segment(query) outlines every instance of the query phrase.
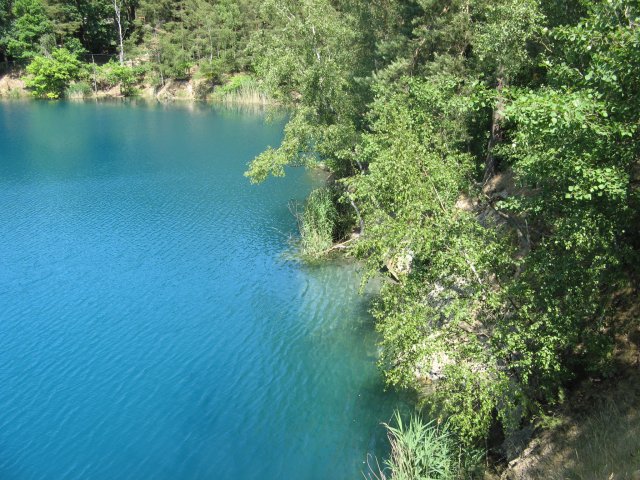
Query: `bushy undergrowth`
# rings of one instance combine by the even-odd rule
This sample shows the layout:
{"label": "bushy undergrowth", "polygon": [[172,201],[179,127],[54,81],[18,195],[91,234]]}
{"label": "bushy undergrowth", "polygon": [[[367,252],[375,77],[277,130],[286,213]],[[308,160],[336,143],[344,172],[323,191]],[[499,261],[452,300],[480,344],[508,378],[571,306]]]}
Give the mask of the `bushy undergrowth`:
{"label": "bushy undergrowth", "polygon": [[136,94],[136,86],[145,75],[145,66],[138,66],[122,65],[114,61],[110,61],[104,65],[97,68],[96,75],[96,80],[102,88],[112,88],[116,86],[120,86],[120,93],[124,96],[131,96]]}

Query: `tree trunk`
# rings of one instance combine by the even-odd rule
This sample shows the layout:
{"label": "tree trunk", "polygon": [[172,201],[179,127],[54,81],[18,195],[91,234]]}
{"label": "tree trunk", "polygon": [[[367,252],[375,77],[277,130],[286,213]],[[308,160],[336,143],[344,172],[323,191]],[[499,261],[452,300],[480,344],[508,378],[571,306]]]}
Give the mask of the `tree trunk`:
{"label": "tree trunk", "polygon": [[119,62],[122,66],[124,63],[124,54],[123,39],[121,17],[121,13],[120,8],[118,4],[118,0],[113,0],[114,9],[115,13],[115,17],[118,28],[119,46]]}
{"label": "tree trunk", "polygon": [[359,227],[359,231],[360,235],[364,235],[365,225],[364,221],[361,215],[360,211],[353,200],[351,198],[347,197],[349,201],[349,202],[355,211],[358,219]]}
{"label": "tree trunk", "polygon": [[96,71],[96,67],[94,55],[92,54],[93,74],[93,80],[94,94],[98,95],[97,94],[97,88]]}
{"label": "tree trunk", "polygon": [[497,144],[501,142],[502,138],[502,132],[501,125],[504,114],[504,99],[502,95],[502,90],[504,85],[504,81],[502,77],[498,78],[498,79],[496,104],[493,111],[491,129],[489,141],[487,148],[487,155],[485,163],[485,169],[483,179],[483,184],[486,185],[489,180],[494,176],[496,168],[496,159],[494,153],[494,149]]}

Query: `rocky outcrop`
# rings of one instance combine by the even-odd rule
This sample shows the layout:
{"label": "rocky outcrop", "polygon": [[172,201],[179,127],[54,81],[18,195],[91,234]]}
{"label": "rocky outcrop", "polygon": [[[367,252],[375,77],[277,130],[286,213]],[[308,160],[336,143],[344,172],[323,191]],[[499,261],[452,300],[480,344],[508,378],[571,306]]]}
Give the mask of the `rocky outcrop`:
{"label": "rocky outcrop", "polygon": [[[211,87],[208,82],[192,78],[187,80],[169,80],[154,95],[157,99],[162,101],[171,100],[197,100],[204,99],[211,89]],[[148,92],[148,87],[144,91]]]}

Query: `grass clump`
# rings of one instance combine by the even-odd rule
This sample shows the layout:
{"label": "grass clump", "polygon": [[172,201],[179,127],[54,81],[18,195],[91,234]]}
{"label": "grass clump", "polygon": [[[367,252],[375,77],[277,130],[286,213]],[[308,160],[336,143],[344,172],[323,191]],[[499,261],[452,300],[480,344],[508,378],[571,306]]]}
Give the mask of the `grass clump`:
{"label": "grass clump", "polygon": [[329,188],[319,188],[312,191],[305,203],[302,213],[297,213],[300,235],[300,252],[303,257],[317,259],[328,251],[333,246],[333,235],[337,218],[337,211],[334,204],[332,192]]}
{"label": "grass clump", "polygon": [[268,96],[261,90],[256,80],[252,76],[242,74],[231,77],[228,82],[216,88],[210,98],[215,101],[223,103],[234,104],[259,105],[265,105],[270,103]]}
{"label": "grass clump", "polygon": [[78,81],[69,85],[65,91],[65,97],[71,99],[83,99],[92,95],[93,91],[91,86],[86,82],[82,81]]}
{"label": "grass clump", "polygon": [[402,418],[398,411],[394,416],[395,426],[385,424],[391,446],[391,455],[384,463],[385,469],[370,467],[369,480],[458,480],[474,478],[482,473],[481,464],[481,455],[476,451],[470,451],[464,448],[456,438],[446,422],[441,424],[434,421],[426,422],[418,415],[413,415],[407,425]]}
{"label": "grass clump", "polygon": [[[18,88],[13,88],[15,89],[9,89],[6,93],[6,97],[10,99],[19,99],[23,98],[27,96],[25,92],[25,91],[22,90]],[[3,96],[1,92],[0,93],[0,97],[2,97]]]}

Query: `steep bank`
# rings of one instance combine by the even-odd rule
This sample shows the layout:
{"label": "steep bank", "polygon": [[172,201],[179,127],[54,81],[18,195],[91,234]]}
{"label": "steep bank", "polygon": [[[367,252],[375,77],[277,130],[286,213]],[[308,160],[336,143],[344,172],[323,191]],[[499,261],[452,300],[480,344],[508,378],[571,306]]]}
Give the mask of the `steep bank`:
{"label": "steep bank", "polygon": [[508,470],[502,475],[503,480],[559,480],[569,478],[579,478],[584,480],[609,479],[614,480],[629,479],[640,480],[640,370],[636,368],[625,375],[607,380],[595,388],[591,385],[579,389],[570,396],[572,404],[550,419],[550,425],[547,429],[541,428],[538,434],[531,440],[523,454],[510,463]]}
{"label": "steep bank", "polygon": [[12,73],[8,73],[0,76],[0,98],[21,98],[29,95],[29,93],[26,89],[24,82],[17,74]]}
{"label": "steep bank", "polygon": [[[640,480],[640,327],[634,326],[627,333],[617,335],[613,362],[614,368],[610,375],[589,378],[570,390],[565,401],[553,415],[537,421],[537,431],[522,453],[512,461],[502,476],[502,480],[559,480],[569,478],[588,480],[604,479],[617,480],[627,479]],[[617,328],[623,332],[626,324],[637,322],[640,310],[637,297],[629,296],[623,305],[618,305]]]}

